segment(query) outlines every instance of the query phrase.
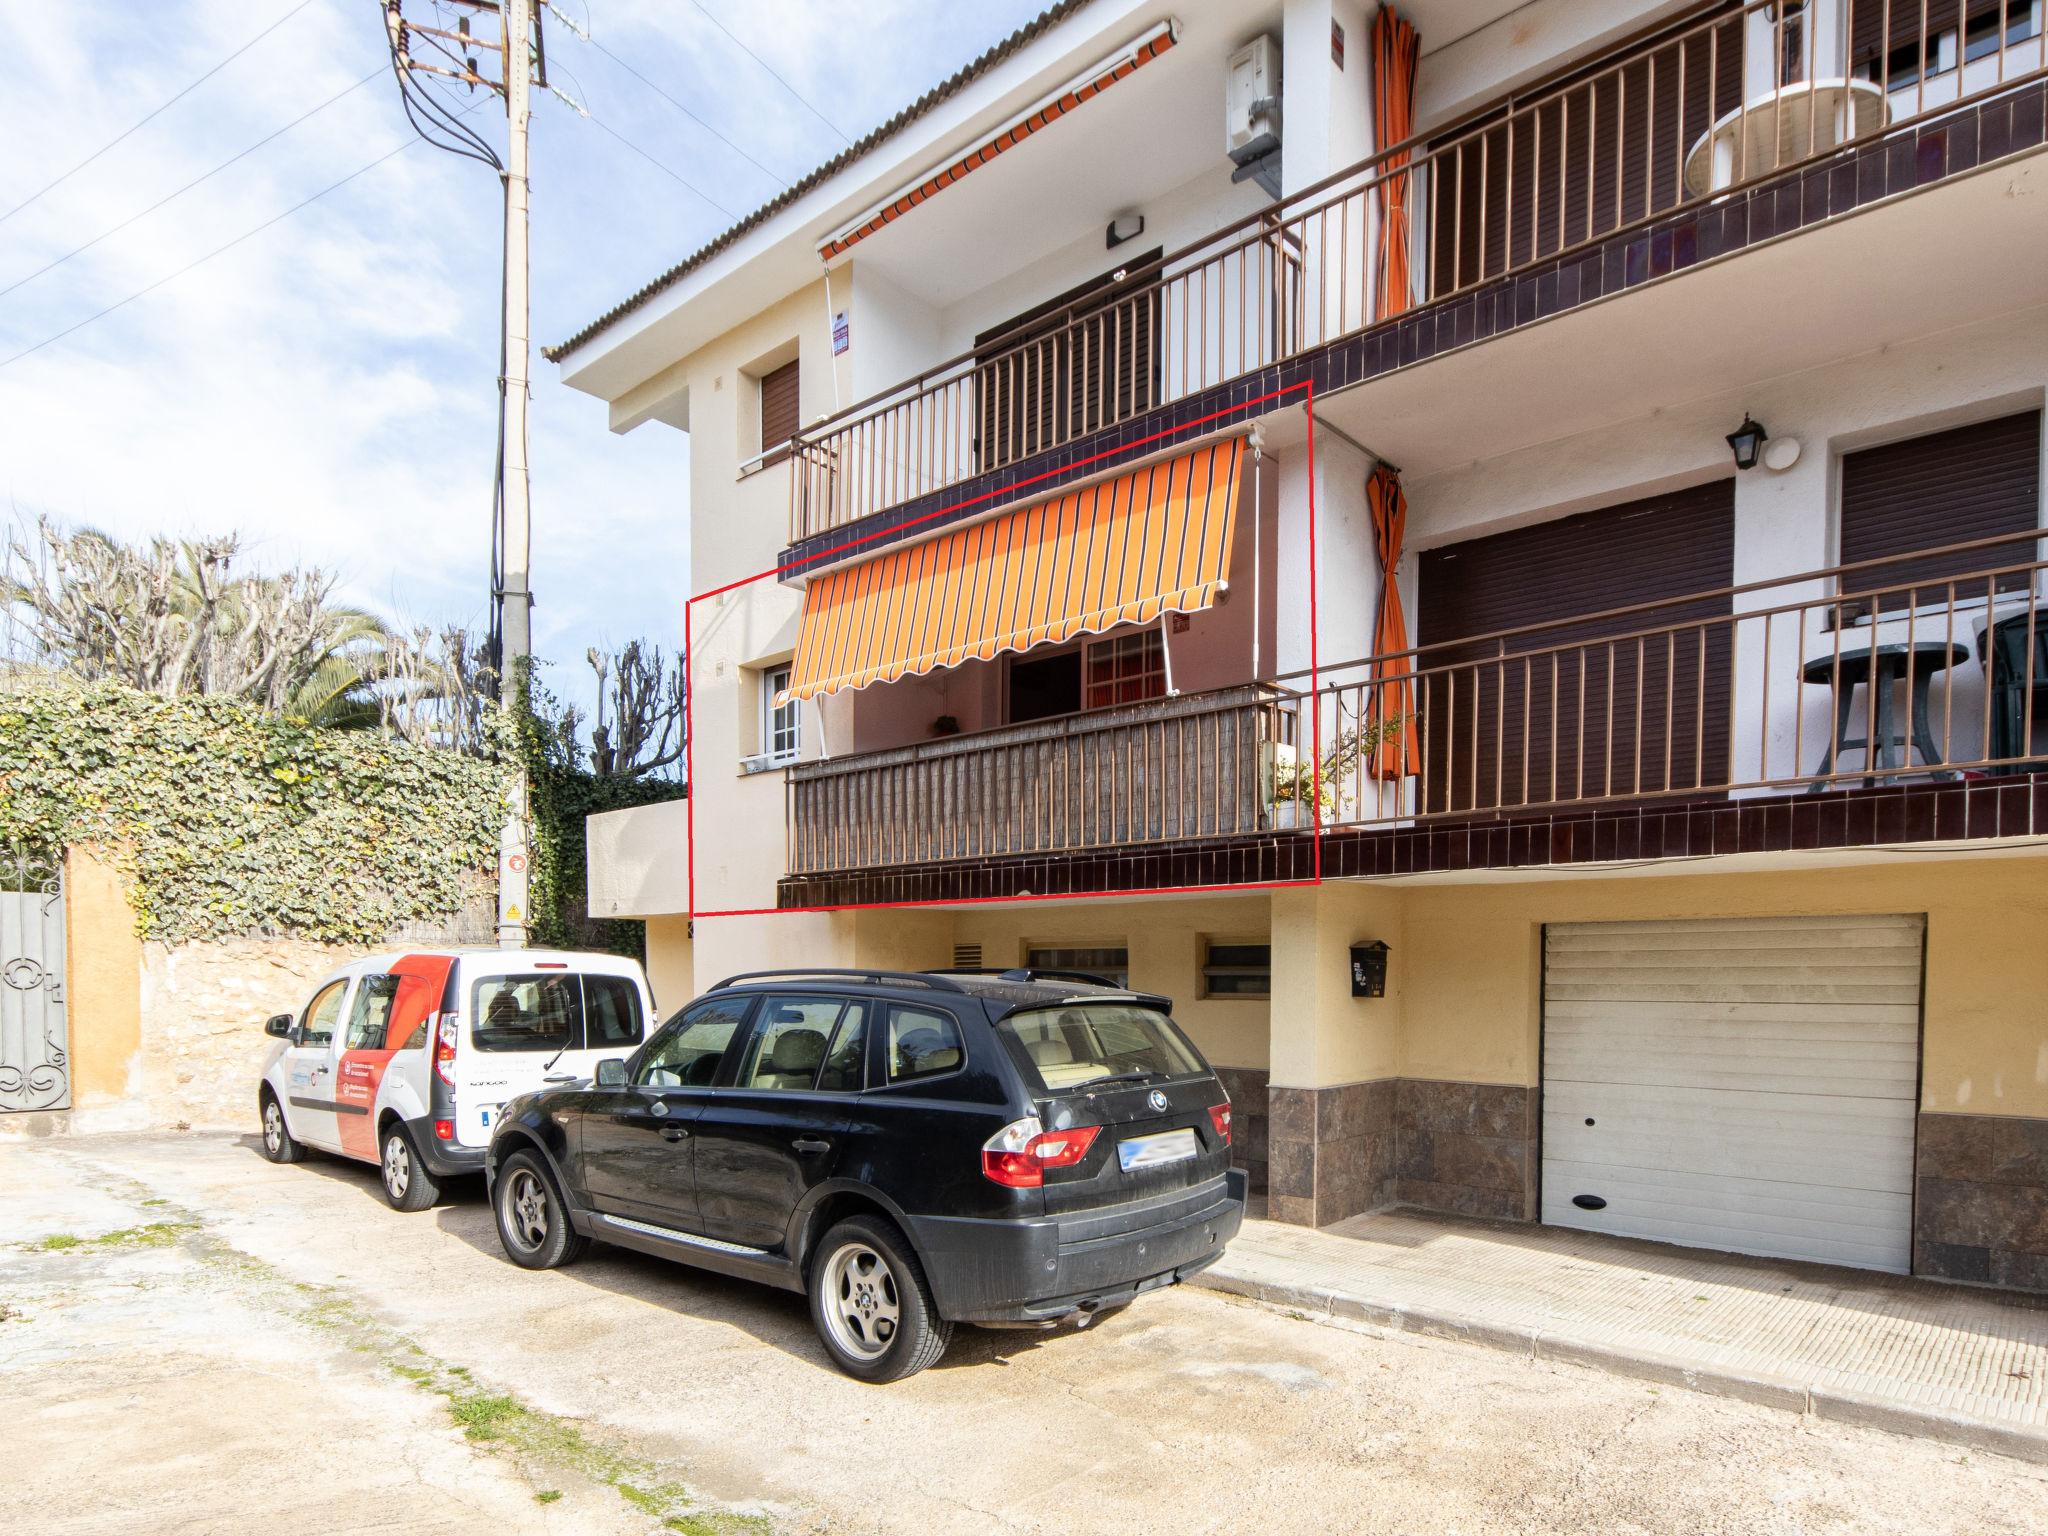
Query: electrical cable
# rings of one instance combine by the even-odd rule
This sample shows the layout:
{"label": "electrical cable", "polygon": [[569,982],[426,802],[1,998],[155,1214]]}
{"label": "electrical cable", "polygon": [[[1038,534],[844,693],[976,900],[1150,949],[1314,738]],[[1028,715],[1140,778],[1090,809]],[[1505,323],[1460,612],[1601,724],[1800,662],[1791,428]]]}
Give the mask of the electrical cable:
{"label": "electrical cable", "polygon": [[0,215],[1,224],[91,164],[161,114],[310,5],[314,0],[301,0],[298,4],[124,131],[34,193]]}
{"label": "electrical cable", "polygon": [[593,37],[589,41],[590,45],[721,142],[780,185],[788,187],[788,180],[758,160],[733,140]]}
{"label": "electrical cable", "polygon": [[587,110],[584,114],[590,122],[648,161],[727,218],[736,221],[739,216],[667,165]]}
{"label": "electrical cable", "polygon": [[794,86],[725,26],[722,21],[697,0],[690,0],[691,5],[731,41],[777,81],[793,97],[845,143],[851,145],[852,139],[799,92]]}
{"label": "electrical cable", "polygon": [[205,182],[370,82],[384,71],[381,65],[362,78],[251,145],[143,209],[32,272],[0,289],[0,299],[90,249]]}
{"label": "electrical cable", "polygon": [[205,263],[231,250],[369,172],[420,141],[416,138],[405,140],[376,158],[266,220],[142,288],[34,344],[0,360],[1,370],[61,340],[165,286]]}

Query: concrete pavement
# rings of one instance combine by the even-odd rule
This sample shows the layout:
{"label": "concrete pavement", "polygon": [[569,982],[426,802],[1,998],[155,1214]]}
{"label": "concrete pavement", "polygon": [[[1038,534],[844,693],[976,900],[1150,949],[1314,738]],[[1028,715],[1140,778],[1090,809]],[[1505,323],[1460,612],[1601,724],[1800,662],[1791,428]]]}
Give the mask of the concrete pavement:
{"label": "concrete pavement", "polygon": [[886,1532],[1666,1532],[2033,1532],[2048,1527],[2048,1472],[2024,1462],[1445,1340],[1321,1322],[1189,1287],[1156,1294],[1082,1334],[962,1334],[939,1367],[891,1388],[862,1387],[827,1366],[801,1300],[611,1250],[564,1271],[530,1275],[501,1258],[487,1211],[474,1196],[410,1217],[382,1204],[372,1169],[326,1161],[273,1168],[246,1138],[193,1135],[0,1144],[0,1385],[9,1476],[0,1480],[0,1528],[70,1531],[731,1530]]}
{"label": "concrete pavement", "polygon": [[1398,1211],[1357,1217],[1319,1231],[1255,1220],[1199,1283],[1223,1291],[1392,1328],[1463,1338],[1540,1359],[1569,1361],[1826,1418],[1871,1425],[2048,1463],[2048,1300],[1855,1270],[1736,1256],[1562,1230]]}

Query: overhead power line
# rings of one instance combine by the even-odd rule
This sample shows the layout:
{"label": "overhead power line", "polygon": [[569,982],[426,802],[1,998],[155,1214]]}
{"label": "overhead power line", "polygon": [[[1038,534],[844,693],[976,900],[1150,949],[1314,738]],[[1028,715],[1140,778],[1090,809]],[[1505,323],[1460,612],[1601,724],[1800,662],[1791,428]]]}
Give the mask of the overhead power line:
{"label": "overhead power line", "polygon": [[582,114],[586,119],[672,178],[704,202],[729,219],[737,220],[739,216],[658,158],[596,116],[585,109]]}
{"label": "overhead power line", "polygon": [[0,361],[1,370],[61,340],[165,286],[207,262],[231,250],[364,175],[421,141],[415,136],[401,142],[374,159],[280,212],[144,287],[32,345]]}
{"label": "overhead power line", "polygon": [[780,185],[789,186],[788,180],[764,164],[730,138],[601,42],[594,37],[588,39],[590,45],[665,100],[688,118]]}
{"label": "overhead power line", "polygon": [[124,131],[47,184],[0,215],[1,224],[94,162],[154,119],[310,5],[314,0],[301,0],[298,4]]}
{"label": "overhead power line", "polygon": [[217,175],[383,74],[386,66],[381,64],[362,78],[239,152],[146,207],[32,272],[0,289],[0,297],[4,297],[125,229]]}
{"label": "overhead power line", "polygon": [[692,6],[779,83],[793,97],[845,143],[852,144],[851,138],[806,98],[786,79],[736,35],[715,15],[697,0],[689,0]]}

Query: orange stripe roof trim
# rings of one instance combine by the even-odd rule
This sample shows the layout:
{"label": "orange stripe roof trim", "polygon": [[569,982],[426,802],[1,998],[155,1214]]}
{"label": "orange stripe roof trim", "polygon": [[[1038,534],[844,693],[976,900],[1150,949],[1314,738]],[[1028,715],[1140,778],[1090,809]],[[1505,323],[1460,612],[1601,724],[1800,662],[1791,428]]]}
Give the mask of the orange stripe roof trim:
{"label": "orange stripe roof trim", "polygon": [[1238,436],[814,578],[805,593],[791,683],[783,698],[808,699],[960,665],[1208,607],[1227,588],[1245,441]]}
{"label": "orange stripe roof trim", "polygon": [[1121,80],[1175,45],[1176,38],[1170,29],[1143,45],[1129,58],[1085,84],[1068,91],[990,139],[869,216],[856,227],[826,241],[820,248],[821,256],[830,261],[955,182]]}

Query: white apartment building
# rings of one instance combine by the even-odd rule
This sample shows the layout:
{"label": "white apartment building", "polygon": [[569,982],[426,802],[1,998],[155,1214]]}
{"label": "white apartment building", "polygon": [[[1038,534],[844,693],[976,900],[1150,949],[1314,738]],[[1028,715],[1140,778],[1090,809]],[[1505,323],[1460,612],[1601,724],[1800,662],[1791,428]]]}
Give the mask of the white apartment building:
{"label": "white apartment building", "polygon": [[646,919],[650,969],[664,1004],[751,966],[1063,966],[1166,994],[1237,1100],[1240,1149],[1275,1218],[1320,1225],[1391,1203],[2023,1288],[2048,1289],[2048,632],[2042,616],[2043,407],[2048,391],[2048,75],[2042,0],[1404,1],[1066,0],[547,354],[625,430],[690,434],[692,737],[691,800],[592,819],[591,912]]}

